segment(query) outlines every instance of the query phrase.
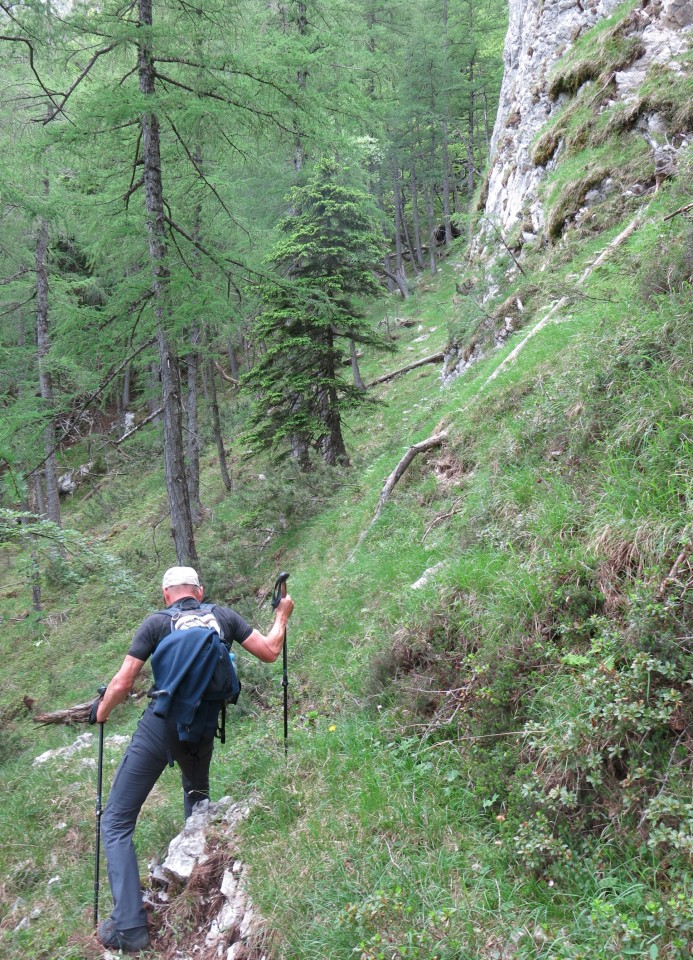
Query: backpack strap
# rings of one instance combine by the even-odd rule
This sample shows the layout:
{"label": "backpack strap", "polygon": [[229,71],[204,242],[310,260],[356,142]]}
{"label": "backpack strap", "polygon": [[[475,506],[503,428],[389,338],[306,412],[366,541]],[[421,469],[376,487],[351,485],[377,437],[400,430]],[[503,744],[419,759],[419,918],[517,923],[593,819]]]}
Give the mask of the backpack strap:
{"label": "backpack strap", "polygon": [[[185,613],[199,610],[214,614],[217,604],[207,603],[203,604],[199,603],[196,607],[183,608],[176,604],[166,609],[155,611],[155,615],[158,614],[171,618],[172,622],[172,629],[175,629],[174,624],[177,617]],[[225,640],[224,631],[220,619],[215,617],[219,628],[218,632],[220,639],[225,646],[229,647]]]}

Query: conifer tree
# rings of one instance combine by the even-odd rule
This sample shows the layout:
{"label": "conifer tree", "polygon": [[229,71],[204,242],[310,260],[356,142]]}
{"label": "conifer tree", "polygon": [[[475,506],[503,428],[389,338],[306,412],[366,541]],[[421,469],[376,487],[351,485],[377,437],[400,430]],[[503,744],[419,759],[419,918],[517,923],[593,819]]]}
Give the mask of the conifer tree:
{"label": "conifer tree", "polygon": [[[283,446],[291,436],[300,435],[330,465],[349,464],[341,426],[343,413],[366,401],[365,393],[342,375],[350,363],[350,342],[385,346],[364,318],[362,300],[380,291],[375,274],[382,255],[379,227],[367,194],[349,181],[349,171],[330,158],[318,163],[304,187],[294,189],[289,197],[290,211],[281,224],[282,237],[276,244],[272,261],[281,279],[264,286],[264,308],[257,322],[256,337],[264,342],[267,349],[247,379],[247,388],[256,396],[249,437],[257,447]],[[300,465],[304,470],[310,465],[304,461]]]}

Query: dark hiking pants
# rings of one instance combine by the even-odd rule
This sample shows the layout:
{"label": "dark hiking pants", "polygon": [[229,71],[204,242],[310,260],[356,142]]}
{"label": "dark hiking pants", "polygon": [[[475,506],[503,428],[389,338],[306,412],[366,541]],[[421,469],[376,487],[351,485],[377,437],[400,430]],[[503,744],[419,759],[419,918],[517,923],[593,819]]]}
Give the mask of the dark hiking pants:
{"label": "dark hiking pants", "polygon": [[115,775],[102,820],[102,835],[114,908],[111,915],[118,930],[127,930],[144,926],[146,921],[133,836],[140,809],[166,766],[176,761],[181,769],[184,794],[185,817],[189,816],[195,803],[209,797],[209,770],[213,749],[213,738],[196,743],[183,743],[178,739],[175,722],[154,715],[151,704],[143,715]]}

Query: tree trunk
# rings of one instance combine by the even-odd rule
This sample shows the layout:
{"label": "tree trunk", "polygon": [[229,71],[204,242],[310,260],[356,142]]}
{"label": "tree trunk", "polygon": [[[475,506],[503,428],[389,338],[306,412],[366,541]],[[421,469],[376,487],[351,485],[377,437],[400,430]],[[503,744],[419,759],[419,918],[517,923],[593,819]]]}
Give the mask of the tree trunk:
{"label": "tree trunk", "polygon": [[417,264],[422,270],[425,265],[421,240],[420,222],[418,204],[418,188],[416,170],[413,160],[410,164],[410,187],[412,207],[412,215],[414,234],[414,252]]}
{"label": "tree trunk", "polygon": [[188,489],[188,495],[193,522],[199,522],[202,515],[202,507],[200,499],[200,476],[199,457],[200,447],[198,417],[198,385],[199,353],[197,348],[199,340],[199,328],[194,327],[190,337],[191,349],[186,359],[187,373],[187,389],[186,408],[187,420],[186,443],[186,478]]}
{"label": "tree trunk", "polygon": [[[164,452],[166,483],[174,543],[179,564],[197,566],[197,557],[185,473],[180,376],[177,356],[169,342],[165,327],[170,311],[170,276],[168,268],[160,150],[159,120],[155,113],[148,112],[141,115],[142,155],[149,247],[149,256],[153,278],[154,310],[157,323],[157,338],[161,371],[161,385],[163,402]],[[138,0],[139,22],[147,29],[138,46],[138,61],[139,89],[144,96],[154,95],[155,73],[151,47],[150,30],[152,23],[152,0]]]}
{"label": "tree trunk", "polygon": [[230,476],[227,463],[226,454],[221,427],[221,420],[217,396],[214,364],[210,358],[207,364],[207,375],[213,424],[213,429],[219,460],[220,473],[226,490],[230,492],[233,490],[233,483]]}
{"label": "tree trunk", "polygon": [[227,351],[230,369],[232,378],[237,381],[240,379],[239,367],[234,344],[230,337],[227,343]]}
{"label": "tree trunk", "polygon": [[[452,241],[450,190],[450,167],[448,137],[448,101],[444,98],[443,105],[443,118],[441,125],[442,179],[445,244],[448,248]],[[442,9],[443,49],[446,67],[448,63],[449,42],[448,31],[448,0],[443,0]]]}
{"label": "tree trunk", "polygon": [[398,165],[394,152],[391,156],[391,170],[393,183],[394,205],[395,256],[396,267],[395,273],[399,287],[405,299],[409,294],[409,290],[403,260],[402,235],[402,204]]}
{"label": "tree trunk", "polygon": [[[404,240],[409,254],[411,264],[414,274],[418,277],[420,273],[417,263],[407,223],[405,212],[405,207],[404,190],[401,184],[398,191],[399,197],[400,212],[399,217]],[[406,276],[403,269],[403,275]]]}
{"label": "tree trunk", "polygon": [[435,184],[434,180],[435,160],[435,138],[433,128],[431,128],[430,145],[430,150],[431,168],[428,201],[429,241],[429,264],[431,273],[435,276],[436,270],[436,254],[435,250],[436,240],[435,207]]}
{"label": "tree trunk", "polygon": [[474,192],[475,175],[475,125],[474,121],[475,107],[473,86],[474,78],[474,60],[472,59],[469,64],[468,70],[469,84],[469,104],[468,125],[467,148],[467,186],[470,199]]}
{"label": "tree trunk", "polygon": [[[39,516],[43,515],[42,471],[34,471],[28,478],[26,498],[22,501],[22,510]],[[30,556],[30,579],[32,590],[32,609],[39,614],[42,608],[41,595],[41,582],[38,550],[32,545]],[[23,353],[25,346],[25,327],[21,316],[18,325],[18,347]],[[20,397],[25,398],[27,391],[27,385],[20,379],[18,387]],[[30,522],[29,518],[25,518],[21,523],[29,529]]]}
{"label": "tree trunk", "polygon": [[129,363],[124,370],[123,384],[121,398],[122,396],[122,408],[123,412],[127,412],[130,405],[131,395],[131,387],[132,379],[131,366]]}
{"label": "tree trunk", "polygon": [[448,248],[452,242],[451,206],[450,197],[450,167],[448,141],[448,129],[447,122],[443,121],[441,125],[442,153],[442,163],[443,167],[442,172],[443,208],[445,236],[445,244]]}
{"label": "tree trunk", "polygon": [[47,420],[43,433],[45,460],[44,465],[47,517],[59,526],[61,522],[56,459],[56,436],[53,418],[53,389],[51,373],[48,368],[47,355],[50,347],[48,309],[48,279],[47,256],[49,233],[48,222],[42,218],[38,230],[35,261],[36,279],[36,328],[40,394],[46,411]]}
{"label": "tree trunk", "polygon": [[331,466],[341,465],[348,466],[350,462],[343,439],[336,386],[336,374],[334,354],[334,339],[332,333],[328,331],[326,356],[325,377],[328,385],[324,392],[323,401],[323,417],[326,427],[326,432],[322,443],[324,462]]}
{"label": "tree trunk", "polygon": [[356,346],[355,341],[351,338],[349,339],[350,359],[355,387],[359,390],[364,391],[366,390],[366,386],[361,376],[358,361]]}
{"label": "tree trunk", "polygon": [[[31,605],[35,613],[41,613],[41,569],[39,565],[39,553],[34,544],[31,549],[30,561]],[[22,505],[22,509],[29,513],[38,513],[34,492],[36,488],[41,486],[41,479],[39,475],[34,473],[29,483],[29,496]],[[25,518],[22,522],[23,526],[30,530],[30,521]],[[35,542],[34,538],[29,537]]]}
{"label": "tree trunk", "polygon": [[[293,166],[298,175],[303,168],[305,161],[305,153],[304,138],[300,130],[295,139],[294,148]],[[296,4],[297,8],[297,16],[296,18],[299,35],[303,38],[307,33],[308,27],[307,10],[307,6],[304,0],[297,0]],[[299,90],[303,95],[306,88],[308,75],[308,71],[303,68],[299,68],[297,72],[297,82]]]}

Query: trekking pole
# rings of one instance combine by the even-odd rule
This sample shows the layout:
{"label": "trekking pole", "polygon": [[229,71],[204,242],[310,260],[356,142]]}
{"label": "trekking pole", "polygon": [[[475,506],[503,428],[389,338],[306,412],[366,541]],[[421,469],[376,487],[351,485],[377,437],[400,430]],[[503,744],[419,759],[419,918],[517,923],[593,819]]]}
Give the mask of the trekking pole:
{"label": "trekking pole", "polygon": [[[104,737],[104,722],[99,722],[99,741],[97,775],[96,818],[95,857],[94,902],[94,926],[98,925],[99,885],[100,848],[102,801],[103,759]],[[106,686],[100,686],[99,690],[100,700],[106,691]]]}
{"label": "trekking pole", "polygon": [[[284,714],[283,718],[284,724],[284,748],[285,758],[288,758],[288,668],[287,645],[287,634],[286,627],[284,631],[283,650],[283,673],[282,678]],[[281,572],[275,583],[272,601],[272,607],[276,610],[283,596],[284,598],[287,592],[286,585],[289,575],[287,572]]]}

